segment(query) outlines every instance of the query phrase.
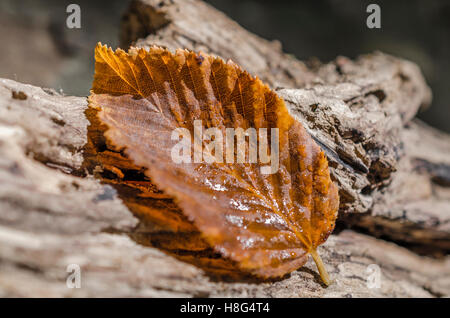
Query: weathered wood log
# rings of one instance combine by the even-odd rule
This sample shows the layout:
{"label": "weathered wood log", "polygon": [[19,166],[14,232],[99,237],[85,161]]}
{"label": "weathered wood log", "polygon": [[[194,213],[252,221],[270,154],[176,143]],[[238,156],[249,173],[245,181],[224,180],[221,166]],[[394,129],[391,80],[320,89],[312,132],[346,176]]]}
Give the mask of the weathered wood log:
{"label": "weathered wood log", "polygon": [[[82,169],[88,122],[83,114],[88,104],[85,98],[64,96],[52,91],[1,79],[0,84],[0,296],[164,296],[355,297],[433,297],[450,296],[450,257],[435,259],[418,255],[398,245],[349,230],[334,234],[320,249],[323,260],[336,283],[326,289],[321,284],[311,259],[303,268],[276,282],[215,281],[202,269],[183,262],[152,247],[140,244],[139,236],[145,235],[142,225],[121,201],[113,187],[101,184]],[[275,87],[280,85],[278,91],[286,100],[291,110],[328,153],[335,178],[347,193],[342,210],[359,217],[347,221],[378,235],[412,244],[423,241],[423,248],[436,247],[442,254],[448,241],[449,171],[449,137],[411,120],[418,108],[429,102],[429,91],[420,73],[413,64],[381,54],[365,56],[354,62],[342,58],[312,70],[307,69],[304,64],[284,55],[279,48],[250,34],[210,7],[198,1],[188,1],[192,9],[180,10],[180,1],[148,1],[133,4],[129,20],[136,18],[134,29],[129,27],[127,34],[134,30],[154,33],[137,45],[164,44],[170,48],[183,47],[210,52],[234,60]],[[68,264],[78,264],[81,268],[81,289],[71,289],[66,286]],[[369,288],[373,271],[379,267],[381,272],[380,288]],[[225,42],[213,32],[229,32]],[[212,31],[209,37],[203,38],[206,30]],[[203,20],[204,27],[193,25]],[[226,46],[231,41],[240,47]],[[226,28],[212,27],[216,22]]]}
{"label": "weathered wood log", "polygon": [[[108,185],[101,185],[93,177],[78,177],[68,174],[74,171],[79,174],[81,150],[86,140],[86,120],[83,113],[87,105],[85,98],[63,96],[51,91],[7,80],[0,81],[0,296],[159,296],[194,296],[325,297],[381,297],[385,296],[432,297],[450,295],[450,281],[442,278],[450,275],[449,259],[435,260],[418,256],[402,247],[347,230],[333,236],[321,249],[322,256],[336,283],[328,288],[323,287],[311,259],[304,268],[277,282],[214,281],[201,269],[185,263],[154,248],[141,245],[132,239],[139,228],[138,221],[119,200],[114,189]],[[81,267],[81,289],[73,289],[66,287],[67,267],[72,263]],[[379,265],[381,274],[380,288],[368,288],[371,264]]]}
{"label": "weathered wood log", "polygon": [[[71,176],[70,172],[79,173],[81,150],[86,140],[86,120],[83,113],[87,105],[85,98],[63,96],[51,91],[7,80],[0,81],[0,295],[5,296],[178,296],[227,296],[292,297],[348,297],[419,296],[430,297],[450,295],[450,281],[441,278],[450,276],[449,259],[435,260],[418,256],[401,247],[349,231],[332,236],[321,249],[322,257],[337,283],[326,289],[322,286],[312,261],[285,279],[275,282],[219,282],[211,280],[203,270],[178,260],[154,248],[141,245],[132,239],[141,229],[137,220],[120,201],[115,190],[109,185],[102,186],[95,178]],[[66,287],[67,267],[70,263],[81,266],[81,289],[70,289]],[[381,272],[381,288],[367,288],[370,264],[379,265]]]}
{"label": "weathered wood log", "polygon": [[[309,69],[301,62],[283,54],[280,48],[246,31],[224,15],[208,5],[196,0],[182,1],[175,0],[171,1],[140,0],[133,1],[123,20],[122,38],[124,45],[133,44],[140,47],[159,45],[173,50],[182,47],[197,51],[202,50],[236,62],[274,87],[287,103],[291,111],[327,153],[334,178],[340,187],[341,215],[347,212],[365,214],[349,218],[345,217],[344,221],[377,235],[420,246],[434,246],[442,254],[450,250],[448,222],[450,202],[445,194],[437,200],[431,196],[427,202],[391,206],[386,202],[393,202],[392,193],[409,192],[402,176],[419,177],[422,181],[424,193],[419,197],[427,196],[431,188],[447,193],[446,184],[436,184],[436,173],[448,173],[448,148],[432,141],[434,157],[425,168],[418,171],[417,163],[425,161],[420,159],[423,152],[420,148],[429,146],[414,139],[413,135],[423,134],[432,135],[431,129],[409,124],[419,109],[427,107],[431,100],[431,94],[420,71],[415,64],[380,53],[361,56],[355,62],[341,56],[332,62]],[[416,188],[410,192],[410,202],[415,202],[418,197]],[[407,151],[412,143],[418,150],[413,153]],[[404,194],[402,203],[408,202],[408,195]],[[404,217],[397,217],[400,211]]]}

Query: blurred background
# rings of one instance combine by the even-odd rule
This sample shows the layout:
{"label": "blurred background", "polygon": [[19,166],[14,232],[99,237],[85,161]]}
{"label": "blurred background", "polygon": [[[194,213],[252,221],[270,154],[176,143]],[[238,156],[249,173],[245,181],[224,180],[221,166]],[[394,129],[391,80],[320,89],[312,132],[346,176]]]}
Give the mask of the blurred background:
{"label": "blurred background", "polygon": [[[314,56],[325,63],[339,55],[353,57],[378,50],[414,61],[420,66],[433,92],[433,104],[419,115],[425,122],[450,133],[450,31],[450,1],[446,0],[388,0],[382,1],[344,0],[300,1],[215,0],[208,0],[207,2],[225,13],[250,31],[270,40],[279,39],[284,50],[302,60],[307,60]],[[98,40],[115,48],[119,45],[119,30],[121,16],[128,6],[129,0],[94,1],[82,0],[1,0],[0,5],[0,36],[2,46],[0,50],[0,76],[39,86],[50,87],[68,94],[83,96],[89,94],[94,70],[93,50]],[[66,8],[71,2],[81,6],[81,29],[70,29],[66,27]],[[378,3],[381,8],[381,29],[368,29],[366,25],[367,16],[366,9],[369,3]]]}

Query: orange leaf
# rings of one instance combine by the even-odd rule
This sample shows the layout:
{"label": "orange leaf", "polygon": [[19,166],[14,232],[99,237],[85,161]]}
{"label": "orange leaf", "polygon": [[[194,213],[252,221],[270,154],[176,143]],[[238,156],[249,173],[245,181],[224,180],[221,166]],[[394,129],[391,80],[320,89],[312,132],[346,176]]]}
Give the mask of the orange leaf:
{"label": "orange leaf", "polygon": [[[130,194],[125,201],[129,207],[135,207],[138,197],[148,200],[140,213],[169,228],[188,233],[199,231],[201,235],[195,242],[208,245],[225,258],[231,260],[239,270],[265,278],[282,276],[302,266],[308,253],[312,254],[325,283],[330,281],[316,250],[319,245],[325,242],[334,227],[339,201],[336,187],[331,181],[326,157],[299,122],[293,119],[282,100],[257,78],[252,77],[232,62],[200,53],[178,50],[174,54],[162,48],[154,47],[149,50],[131,48],[128,53],[119,49],[115,52],[99,43],[95,52],[95,75],[89,102],[90,137],[93,150],[93,159],[113,175],[108,179],[119,188],[126,186]],[[262,161],[265,149],[256,156],[260,159],[255,162],[250,145],[245,148],[240,161],[237,149],[226,147],[227,128],[242,129],[250,135],[254,127],[257,145],[267,140],[258,132],[266,131],[270,164]],[[190,162],[173,159],[174,148],[188,151]],[[173,138],[174,131],[187,133],[189,145],[180,148],[180,138]],[[214,128],[214,139],[203,138],[209,128]],[[195,152],[200,149],[201,158],[195,158]],[[100,143],[103,133],[106,140]]]}

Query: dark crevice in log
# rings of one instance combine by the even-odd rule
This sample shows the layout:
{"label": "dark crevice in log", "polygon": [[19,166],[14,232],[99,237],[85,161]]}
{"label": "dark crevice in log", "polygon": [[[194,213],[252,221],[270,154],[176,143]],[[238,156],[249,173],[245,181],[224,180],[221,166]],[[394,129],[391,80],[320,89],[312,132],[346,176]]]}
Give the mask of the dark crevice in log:
{"label": "dark crevice in log", "polygon": [[384,217],[375,217],[370,215],[370,213],[364,214],[350,214],[342,215],[337,222],[335,234],[337,234],[344,230],[349,229],[362,234],[374,236],[379,239],[394,243],[410,250],[419,255],[431,257],[438,259],[443,259],[450,254],[450,239],[448,233],[443,232],[441,233],[435,231],[431,232],[426,230],[414,223],[408,221],[405,217],[398,219],[392,219]]}
{"label": "dark crevice in log", "polygon": [[423,159],[418,158],[413,160],[413,164],[418,172],[425,172],[430,175],[432,181],[438,185],[444,187],[450,187],[450,164],[440,163],[436,163],[428,161]]}
{"label": "dark crevice in log", "polygon": [[[85,144],[87,122],[82,114],[87,105],[85,99],[46,94],[39,88],[1,79],[0,97],[0,193],[0,294],[10,296],[119,296],[174,297],[200,295],[231,297],[237,296],[256,297],[329,296],[380,297],[384,296],[399,297],[431,297],[448,296],[450,289],[441,278],[449,275],[446,260],[432,260],[427,257],[420,257],[396,245],[345,229],[334,233],[320,249],[323,260],[338,283],[324,289],[318,281],[314,264],[309,260],[305,267],[276,282],[255,283],[250,281],[216,278],[189,264],[193,264],[197,257],[190,256],[188,252],[172,247],[173,254],[160,252],[152,247],[129,239],[130,235],[139,236],[148,243],[152,234],[159,235],[156,241],[170,246],[170,241],[163,240],[161,230],[150,226],[132,216],[117,196],[113,184],[101,186],[89,175],[83,178],[75,177],[45,165],[26,155],[27,149],[34,149],[50,158],[52,162],[62,162],[75,170],[80,169],[78,158],[64,148],[69,139],[75,144]],[[66,289],[67,264],[80,262],[85,281],[82,289]],[[384,279],[380,289],[368,289],[361,283],[367,279],[366,267],[376,263],[382,270]],[[105,140],[103,150],[105,157],[112,156],[121,171],[127,171],[126,162],[119,160],[124,153],[109,150]],[[16,104],[30,101],[11,100],[9,87],[23,91],[29,96],[39,96],[28,104]],[[139,184],[131,183],[122,189],[131,198],[135,197],[140,187],[149,188],[148,180],[138,180]],[[147,198],[147,207],[161,201],[176,216],[176,208],[170,205],[170,200]],[[52,124],[53,107],[59,111],[67,124],[63,126]],[[52,148],[38,147],[39,141],[54,138],[62,141]],[[181,254],[185,261],[181,262],[176,254]],[[74,130],[78,135],[67,138]],[[138,175],[125,173],[131,179]],[[223,276],[229,275],[218,271]],[[94,167],[94,171],[102,172]]]}

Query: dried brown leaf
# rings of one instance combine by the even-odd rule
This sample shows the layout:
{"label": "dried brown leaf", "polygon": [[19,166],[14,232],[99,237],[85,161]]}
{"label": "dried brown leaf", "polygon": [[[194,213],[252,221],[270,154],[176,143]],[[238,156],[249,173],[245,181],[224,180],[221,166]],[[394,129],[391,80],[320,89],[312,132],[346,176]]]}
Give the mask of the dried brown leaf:
{"label": "dried brown leaf", "polygon": [[[127,205],[142,216],[179,233],[178,239],[167,244],[173,248],[193,250],[209,247],[231,261],[240,270],[265,278],[282,276],[302,266],[306,261],[307,253],[312,254],[326,283],[330,280],[316,251],[317,247],[325,242],[334,227],[338,206],[337,188],[331,181],[326,157],[299,122],[293,119],[282,100],[258,79],[251,76],[231,61],[226,63],[221,59],[201,53],[178,50],[174,54],[162,48],[154,47],[149,50],[131,48],[128,53],[121,50],[114,51],[99,44],[95,52],[95,74],[89,105],[91,159],[102,165],[102,169],[110,174],[108,181],[124,191]],[[215,126],[226,136],[226,128],[268,128],[268,139],[274,138],[269,128],[279,128],[279,170],[273,174],[262,174],[262,163],[175,163],[171,156],[172,147],[179,142],[170,137],[176,128],[185,128],[194,136],[194,120],[202,120],[202,131]],[[138,199],[146,200],[147,204],[138,206]]]}

